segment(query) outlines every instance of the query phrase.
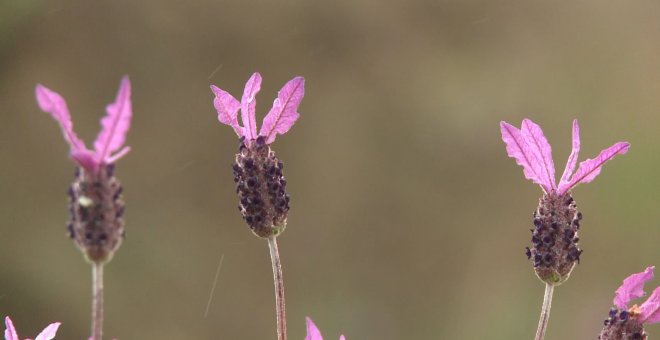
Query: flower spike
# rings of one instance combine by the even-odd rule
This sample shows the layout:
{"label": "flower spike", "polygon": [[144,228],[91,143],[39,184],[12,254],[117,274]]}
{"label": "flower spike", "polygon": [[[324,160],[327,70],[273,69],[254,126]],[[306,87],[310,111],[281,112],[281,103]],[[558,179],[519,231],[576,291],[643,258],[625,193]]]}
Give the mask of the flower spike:
{"label": "flower spike", "polygon": [[[263,238],[279,235],[285,228],[289,205],[289,197],[285,190],[287,183],[282,173],[283,164],[276,156],[270,146],[274,141],[277,135],[286,133],[299,117],[298,108],[304,95],[304,78],[296,77],[287,82],[280,90],[269,112],[263,120],[262,127],[258,134],[255,114],[256,96],[260,89],[262,79],[259,73],[254,73],[247,82],[240,104],[233,96],[212,84],[211,89],[215,96],[214,105],[218,114],[218,119],[221,123],[232,127],[240,139],[239,151],[233,166],[235,180],[240,203],[239,208],[244,219],[254,234]],[[241,126],[237,120],[239,107],[241,111]]]}
{"label": "flower spike", "polygon": [[524,119],[519,129],[505,122],[500,123],[501,132],[508,156],[515,159],[517,163],[522,166],[525,177],[540,185],[544,192],[534,216],[532,234],[532,247],[527,249],[526,256],[533,261],[536,274],[543,281],[549,284],[556,285],[565,281],[580,258],[582,252],[577,245],[579,239],[577,235],[582,217],[569,191],[578,184],[590,182],[598,175],[602,166],[616,155],[626,153],[630,145],[626,142],[619,142],[601,152],[596,158],[583,161],[573,174],[580,149],[579,126],[577,120],[573,120],[572,133],[572,150],[558,185],[555,181],[555,171],[551,148],[539,125],[528,119]]}
{"label": "flower spike", "polygon": [[[61,323],[57,322],[49,325],[33,340],[50,340],[55,338],[58,329]],[[10,318],[7,316],[5,320],[6,329],[4,334],[5,336],[5,340],[20,340],[20,339]]]}
{"label": "flower spike", "polygon": [[616,290],[613,302],[615,307],[610,310],[609,316],[604,322],[604,327],[600,334],[599,339],[604,340],[620,340],[639,339],[644,340],[649,338],[644,329],[644,324],[652,324],[660,322],[660,287],[657,287],[649,297],[639,306],[635,305],[628,307],[631,300],[644,296],[643,285],[647,282],[653,279],[653,273],[654,267],[647,267],[645,271],[633,274],[623,280],[622,285]]}
{"label": "flower spike", "polygon": [[42,85],[37,85],[35,90],[36,98],[40,108],[51,115],[59,124],[66,140],[70,146],[70,156],[78,166],[75,175],[76,179],[68,190],[71,217],[68,226],[69,235],[90,261],[96,263],[103,263],[110,260],[114,252],[119,246],[124,234],[123,221],[124,203],[122,199],[122,186],[114,176],[114,163],[129,152],[130,148],[124,146],[126,135],[130,127],[132,114],[130,78],[123,76],[115,100],[106,107],[107,114],[101,121],[101,129],[94,143],[94,150],[89,150],[73,131],[73,126],[66,103],[60,95]]}

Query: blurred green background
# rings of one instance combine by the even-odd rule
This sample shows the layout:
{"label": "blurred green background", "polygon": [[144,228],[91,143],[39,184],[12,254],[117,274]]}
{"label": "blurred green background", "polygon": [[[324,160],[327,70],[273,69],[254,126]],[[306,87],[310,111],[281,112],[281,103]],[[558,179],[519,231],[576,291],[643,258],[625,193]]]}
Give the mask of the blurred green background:
{"label": "blurred green background", "polygon": [[[581,121],[582,161],[619,140],[631,141],[630,152],[608,164],[595,182],[577,187],[573,194],[584,217],[581,233],[583,258],[569,281],[556,290],[547,339],[595,339],[610,308],[613,294],[623,278],[650,265],[659,265],[660,112],[660,3],[656,1],[323,1],[4,1],[0,2],[0,209],[0,315],[11,315],[23,337],[33,336],[50,321],[62,321],[58,339],[85,339],[89,335],[90,269],[66,233],[67,188],[73,178],[73,164],[56,122],[38,109],[33,92],[38,81],[60,93],[68,102],[77,132],[90,145],[96,135],[105,105],[113,100],[122,74],[129,74],[133,85],[134,121],[127,140],[133,151],[118,162],[116,173],[125,188],[127,238],[106,270],[106,337],[121,339],[275,339],[275,325],[272,277],[266,242],[254,237],[239,216],[230,165],[238,146],[232,129],[217,122],[209,84],[215,84],[239,97],[251,72],[260,71],[265,79],[256,104],[259,122],[284,83],[297,74],[306,77],[306,94],[298,123],[273,145],[283,162],[292,201],[287,231],[279,238],[286,288],[290,339],[304,338],[304,316],[311,316],[329,340],[343,333],[350,339],[532,339],[544,290],[523,253],[530,240],[531,216],[541,192],[506,155],[498,124],[502,119],[517,125],[526,116],[540,124],[553,147],[559,175],[570,150],[570,128],[573,117]],[[208,314],[204,316],[218,262],[225,256]],[[647,328],[654,335],[660,334],[658,325]]]}

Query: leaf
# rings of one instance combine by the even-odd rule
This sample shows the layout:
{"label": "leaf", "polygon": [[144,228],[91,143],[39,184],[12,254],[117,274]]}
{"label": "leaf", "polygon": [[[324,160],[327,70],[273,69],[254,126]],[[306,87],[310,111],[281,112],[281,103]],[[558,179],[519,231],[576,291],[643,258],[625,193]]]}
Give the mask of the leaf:
{"label": "leaf", "polygon": [[300,77],[296,77],[286,83],[278,93],[278,97],[274,101],[272,108],[264,119],[260,132],[260,136],[266,137],[266,144],[271,144],[275,139],[277,134],[283,134],[287,132],[299,117],[297,110],[301,102],[304,95],[304,78]]}
{"label": "leaf", "polygon": [[546,187],[556,189],[554,163],[553,163],[551,147],[543,133],[542,128],[529,119],[524,119],[521,125],[521,133],[532,151],[536,154],[536,159],[540,161],[538,165],[540,169],[539,173],[540,177],[539,179],[543,181]]}
{"label": "leaf", "polygon": [[96,151],[96,155],[98,162],[112,163],[122,156],[126,154],[128,149],[124,148],[114,155],[111,155],[121,148],[125,141],[125,137],[130,127],[130,121],[132,116],[131,93],[131,85],[128,77],[124,76],[121,81],[119,89],[116,98],[114,102],[106,106],[106,115],[101,121],[102,128],[93,144]]}
{"label": "leaf", "polygon": [[261,83],[262,79],[260,73],[255,72],[246,83],[241,103],[241,118],[243,126],[244,126],[243,131],[245,138],[249,140],[255,139],[257,135],[256,119],[255,115],[256,101],[256,95],[260,90]]}
{"label": "leaf", "polygon": [[67,105],[64,99],[57,93],[40,84],[38,84],[35,89],[35,93],[38,104],[41,110],[48,113],[57,121],[60,126],[65,139],[70,146],[72,153],[79,151],[87,150],[87,149],[83,141],[79,139],[73,130],[73,126]]}
{"label": "leaf", "polygon": [[520,130],[513,126],[503,121],[500,123],[502,139],[505,143],[508,156],[515,159],[517,164],[523,167],[523,171],[526,178],[540,185],[546,192],[550,192],[552,189],[543,181],[539,175],[538,166],[539,161],[537,159],[535,153],[531,151],[527,143]]}
{"label": "leaf", "polygon": [[560,181],[559,188],[563,187],[569,182],[576,165],[580,148],[579,126],[576,118],[573,122],[572,133],[572,150],[570,154],[564,171]]}
{"label": "leaf", "polygon": [[572,177],[569,183],[566,183],[558,189],[558,194],[562,194],[570,190],[578,184],[583,183],[587,183],[593,180],[600,172],[603,165],[615,156],[619,154],[624,154],[628,151],[630,144],[626,142],[618,142],[610,147],[601,151],[597,157],[593,159],[588,159],[580,163],[580,164],[576,172]]}
{"label": "leaf", "polygon": [[211,89],[215,95],[214,102],[214,106],[218,114],[218,120],[222,123],[231,126],[239,137],[243,137],[243,128],[239,125],[237,117],[238,110],[240,109],[241,104],[230,94],[214,85],[211,85]]}
{"label": "leaf", "polygon": [[652,280],[654,267],[647,267],[644,272],[636,273],[631,275],[624,279],[621,286],[615,291],[615,297],[613,301],[614,305],[622,309],[627,309],[628,303],[632,300],[643,296],[644,294],[643,287],[646,282]]}
{"label": "leaf", "polygon": [[649,324],[660,323],[660,287],[657,287],[653,292],[649,298],[640,306],[640,322]]}

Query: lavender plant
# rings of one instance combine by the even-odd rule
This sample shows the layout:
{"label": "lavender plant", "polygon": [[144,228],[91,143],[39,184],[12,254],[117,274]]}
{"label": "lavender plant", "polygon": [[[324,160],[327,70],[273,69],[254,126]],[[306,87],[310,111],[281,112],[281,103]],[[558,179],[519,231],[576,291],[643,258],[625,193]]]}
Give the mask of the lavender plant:
{"label": "lavender plant", "polygon": [[577,120],[573,120],[572,139],[572,149],[558,186],[555,181],[555,170],[552,158],[551,148],[540,127],[529,119],[524,119],[519,129],[503,121],[500,124],[502,138],[505,144],[508,156],[515,159],[518,164],[523,167],[525,177],[540,185],[544,193],[533,216],[532,247],[526,247],[526,255],[532,262],[536,274],[546,285],[540,320],[535,339],[543,339],[548,322],[554,286],[559,285],[567,280],[576,264],[579,263],[582,250],[578,248],[578,234],[583,214],[577,210],[577,206],[571,194],[571,189],[581,183],[591,182],[600,172],[603,165],[618,154],[624,154],[628,151],[629,143],[619,142],[601,151],[598,157],[581,162],[576,172],[573,173],[577,160],[580,147],[579,128]]}
{"label": "lavender plant", "polygon": [[[40,332],[34,340],[50,340],[54,338],[59,327],[61,323],[58,322],[49,324],[42,332]],[[14,326],[11,319],[7,316],[5,318],[5,322],[6,328],[4,334],[6,340],[20,340],[20,339]],[[25,340],[30,340],[29,338]]]}
{"label": "lavender plant", "polygon": [[[274,141],[277,135],[286,133],[300,116],[297,110],[304,95],[304,80],[301,76],[293,78],[280,89],[271,109],[264,119],[258,134],[255,113],[256,103],[255,96],[260,91],[262,77],[259,73],[254,73],[246,83],[240,103],[229,93],[211,84],[211,89],[215,96],[214,105],[218,114],[218,120],[223,124],[231,126],[240,138],[239,149],[233,165],[234,180],[236,184],[236,191],[239,197],[239,209],[243,218],[253,233],[258,237],[267,239],[270,251],[275,287],[277,330],[279,340],[286,340],[285,298],[281,265],[276,239],[285,229],[289,207],[289,197],[285,190],[287,183],[282,172],[283,164],[276,156],[270,146]],[[241,126],[238,121],[238,110],[241,111]]]}
{"label": "lavender plant", "polygon": [[614,307],[609,312],[609,316],[604,322],[604,326],[598,338],[602,340],[644,340],[648,339],[648,335],[644,329],[644,324],[649,324],[660,323],[660,286],[656,288],[648,299],[639,306],[635,304],[631,307],[627,307],[631,301],[645,295],[643,288],[645,282],[652,280],[654,267],[647,267],[645,271],[631,275],[625,279],[620,287],[616,291],[613,301]]}
{"label": "lavender plant", "polygon": [[129,152],[130,147],[124,147],[125,137],[129,129],[132,112],[130,83],[128,77],[123,77],[115,101],[106,107],[107,114],[101,121],[102,128],[95,141],[93,150],[89,150],[75,133],[66,102],[59,94],[41,85],[36,86],[36,98],[41,110],[48,113],[59,123],[65,139],[70,146],[69,156],[76,164],[75,178],[68,191],[70,218],[67,228],[70,236],[92,266],[92,323],[91,340],[102,340],[103,312],[103,265],[111,260],[114,253],[119,247],[124,236],[124,223],[123,219],[124,207],[121,184],[114,175],[114,163]]}

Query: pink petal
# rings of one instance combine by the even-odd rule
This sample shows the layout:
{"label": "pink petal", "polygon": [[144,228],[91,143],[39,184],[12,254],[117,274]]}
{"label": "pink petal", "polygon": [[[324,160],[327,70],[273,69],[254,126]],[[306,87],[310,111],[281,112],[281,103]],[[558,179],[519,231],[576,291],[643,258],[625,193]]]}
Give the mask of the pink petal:
{"label": "pink petal", "polygon": [[536,154],[536,158],[540,161],[540,166],[541,170],[540,174],[546,186],[554,189],[556,188],[555,179],[555,171],[552,156],[551,147],[543,133],[542,128],[529,119],[524,119],[521,126],[521,132],[531,150]]}
{"label": "pink petal", "polygon": [[535,154],[528,145],[520,130],[513,126],[503,121],[500,123],[502,139],[505,143],[508,156],[515,159],[517,164],[522,166],[525,177],[540,185],[547,192],[551,191],[552,187],[547,185],[539,174],[539,162]]}
{"label": "pink petal", "polygon": [[46,327],[34,340],[50,340],[56,337],[56,333],[60,325],[59,321],[58,323],[53,323]]}
{"label": "pink petal", "polygon": [[241,102],[241,117],[244,128],[244,137],[249,140],[255,139],[257,135],[256,119],[255,115],[256,101],[255,95],[260,91],[261,81],[262,80],[261,75],[257,72],[255,72],[246,83],[243,96]]}
{"label": "pink petal", "polygon": [[266,137],[266,144],[270,144],[274,141],[277,134],[283,134],[287,132],[299,117],[297,110],[304,95],[304,78],[300,77],[296,77],[286,83],[278,93],[278,97],[274,102],[272,108],[264,119],[260,132],[260,136]]}
{"label": "pink petal", "polygon": [[344,335],[341,335],[339,339],[340,340],[345,340],[345,339]]}
{"label": "pink petal", "polygon": [[15,329],[13,324],[10,318],[7,316],[5,319],[6,330],[5,331],[5,340],[20,340]]}
{"label": "pink petal", "polygon": [[577,119],[573,120],[572,137],[572,150],[570,154],[564,171],[560,181],[559,187],[565,186],[570,180],[570,178],[575,168],[580,148],[579,128]]}
{"label": "pink petal", "polygon": [[644,295],[643,287],[645,282],[653,279],[653,271],[654,267],[647,267],[645,271],[631,275],[625,279],[623,281],[622,285],[616,290],[614,299],[613,301],[614,305],[621,309],[626,309],[629,302]]}
{"label": "pink petal", "polygon": [[239,126],[237,115],[241,105],[231,94],[211,84],[211,89],[215,95],[214,101],[214,105],[218,114],[218,120],[223,124],[231,126],[239,137],[243,137],[242,127]]}
{"label": "pink petal", "polygon": [[657,287],[653,292],[649,298],[640,306],[640,321],[643,323],[652,324],[660,322],[660,287]]}
{"label": "pink petal", "polygon": [[87,151],[87,149],[83,142],[79,139],[73,130],[73,125],[70,116],[68,108],[64,99],[57,93],[40,84],[38,84],[35,89],[35,93],[38,104],[41,110],[48,113],[59,123],[65,139],[70,146],[71,154]]}
{"label": "pink petal", "polygon": [[[114,152],[118,151],[124,144],[126,135],[129,129],[132,114],[131,95],[131,85],[128,76],[124,76],[121,81],[120,86],[115,101],[106,107],[107,114],[101,121],[102,128],[93,144],[96,151],[97,162],[111,163],[108,160]],[[123,150],[119,152],[126,153]],[[113,160],[117,160],[116,156]]]}
{"label": "pink petal", "polygon": [[309,317],[306,317],[307,330],[307,334],[304,340],[323,340],[321,333]]}
{"label": "pink petal", "polygon": [[558,194],[562,194],[570,190],[578,184],[581,183],[587,183],[593,180],[600,172],[603,165],[608,161],[618,154],[625,154],[629,148],[629,143],[625,142],[619,142],[604,150],[594,159],[588,159],[580,163],[580,164],[576,172],[568,183],[563,183],[563,186],[560,186],[558,190]]}

